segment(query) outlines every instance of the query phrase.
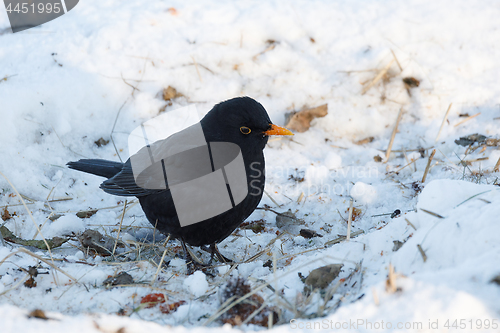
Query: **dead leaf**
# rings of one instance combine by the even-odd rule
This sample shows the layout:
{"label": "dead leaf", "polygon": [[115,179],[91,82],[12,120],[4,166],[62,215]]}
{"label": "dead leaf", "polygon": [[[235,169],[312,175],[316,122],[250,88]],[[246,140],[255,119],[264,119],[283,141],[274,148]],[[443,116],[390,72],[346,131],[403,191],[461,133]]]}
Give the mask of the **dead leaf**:
{"label": "dead leaf", "polygon": [[176,16],[178,15],[178,11],[173,7],[171,7],[167,9],[167,13],[168,11],[171,15]]}
{"label": "dead leaf", "polygon": [[305,280],[305,284],[313,288],[314,289],[318,288],[323,289],[327,287],[335,278],[337,278],[344,264],[330,264],[313,270]]}
{"label": "dead leaf", "polygon": [[105,139],[101,137],[101,139],[100,137],[97,141],[93,142],[99,147],[101,147],[107,145],[109,142],[109,140],[105,140]]}
{"label": "dead leaf", "polygon": [[144,307],[147,308],[151,308],[157,305],[158,304],[163,303],[165,302],[165,298],[164,294],[160,293],[153,293],[147,295],[142,298],[140,302],[141,304],[145,304]]}
{"label": "dead leaf", "polygon": [[28,314],[28,318],[34,318],[46,320],[51,319],[46,316],[44,311],[39,309],[35,309]]}
{"label": "dead leaf", "polygon": [[121,272],[120,272],[116,275],[112,277],[108,277],[107,279],[103,281],[103,285],[107,288],[118,285],[124,285],[133,284],[134,282],[132,276],[127,273],[123,271]]}
{"label": "dead leaf", "polygon": [[98,210],[89,210],[87,211],[81,211],[77,213],[76,212],[76,216],[83,219],[84,218],[89,218],[94,215],[97,211]]}
{"label": "dead leaf", "polygon": [[[264,299],[256,293],[237,304],[220,316],[223,323],[228,323],[232,325],[240,325],[256,310],[264,303]],[[229,299],[235,296],[238,299],[251,292],[251,287],[249,283],[241,277],[237,277],[229,280],[221,291],[221,303],[223,304]],[[269,315],[273,314],[273,322],[275,325],[278,321],[278,313],[273,309],[266,306],[255,316],[249,320],[249,324],[259,325],[268,328]]]}
{"label": "dead leaf", "polygon": [[[16,236],[5,226],[0,226],[0,237],[9,242],[25,246],[30,246],[35,247],[42,250],[47,250],[47,246],[43,240],[27,240],[20,238]],[[50,248],[55,248],[60,246],[68,241],[68,239],[59,237],[55,237],[50,239],[45,239]]]}
{"label": "dead leaf", "polygon": [[458,145],[464,146],[468,146],[475,143],[480,143],[478,144],[485,142],[487,138],[486,136],[477,133],[466,136],[462,137],[461,137],[457,140],[455,140],[455,143]]}
{"label": "dead leaf", "polygon": [[[114,247],[115,241],[113,238],[101,234],[95,230],[86,229],[82,234],[78,236],[78,239],[83,247],[84,247],[85,251],[92,250],[95,254],[99,254],[103,256],[109,256],[112,252]],[[123,247],[123,245],[119,242],[117,246],[119,247]]]}
{"label": "dead leaf", "polygon": [[165,314],[168,314],[177,310],[177,308],[181,306],[182,305],[186,304],[186,301],[181,300],[181,301],[176,302],[169,304],[161,304],[160,307],[160,311]]}
{"label": "dead leaf", "polygon": [[162,96],[165,101],[169,101],[175,98],[184,96],[180,93],[178,93],[176,89],[170,86],[166,87],[168,88],[163,89]]}
{"label": "dead leaf", "polygon": [[11,214],[9,212],[5,206],[4,211],[1,216],[2,220],[5,221],[6,221],[12,218]]}
{"label": "dead leaf", "polygon": [[243,222],[240,226],[241,229],[247,229],[251,230],[256,234],[261,232],[265,230],[265,221],[262,219],[254,221]]}
{"label": "dead leaf", "polygon": [[372,142],[374,141],[374,137],[368,137],[361,140],[357,140],[359,141],[353,142],[357,145],[361,145]]}
{"label": "dead leaf", "polygon": [[315,237],[324,237],[320,234],[319,234],[313,230],[307,229],[301,229],[300,231],[300,235],[305,238],[308,239]]}
{"label": "dead leaf", "polygon": [[394,246],[393,247],[392,251],[395,252],[399,250],[404,244],[405,243],[398,240],[395,241],[393,241]]}
{"label": "dead leaf", "polygon": [[304,222],[302,219],[298,219],[293,212],[290,209],[286,212],[281,213],[276,216],[276,226],[279,228],[283,228],[290,225],[295,225],[304,224]]}
{"label": "dead leaf", "polygon": [[402,79],[404,83],[406,88],[408,89],[409,88],[419,87],[420,83],[420,81],[413,77],[406,77]]}
{"label": "dead leaf", "polygon": [[325,117],[328,113],[328,107],[327,103],[317,107],[296,112],[292,112],[285,115],[286,121],[285,127],[291,130],[294,130],[298,132],[305,132],[310,128],[310,124],[313,119],[319,117]]}

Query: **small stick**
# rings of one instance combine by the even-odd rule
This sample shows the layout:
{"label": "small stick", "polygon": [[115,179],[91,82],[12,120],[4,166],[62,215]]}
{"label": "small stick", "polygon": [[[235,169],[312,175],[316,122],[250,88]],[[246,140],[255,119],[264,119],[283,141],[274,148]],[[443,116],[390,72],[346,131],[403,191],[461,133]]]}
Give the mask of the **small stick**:
{"label": "small stick", "polygon": [[378,306],[379,304],[379,299],[375,288],[372,288],[373,298],[375,305]]}
{"label": "small stick", "polygon": [[[339,236],[339,237],[335,239],[329,241],[325,243],[323,247],[320,248],[325,248],[328,246],[332,245],[337,244],[346,239],[346,236],[340,235]],[[359,230],[355,232],[354,232],[351,234],[352,238],[353,238],[364,233],[364,231],[363,230]]]}
{"label": "small stick", "polygon": [[456,127],[476,117],[480,115],[482,113],[480,112],[476,114],[468,117],[464,119],[458,123],[453,126]]}
{"label": "small stick", "polygon": [[[167,250],[167,248],[165,248],[165,249],[162,256],[160,261],[156,272],[150,284],[152,286],[156,280],[157,277],[161,269],[162,264],[164,260]],[[165,243],[169,241],[170,237],[170,234],[169,234]]]}
{"label": "small stick", "polygon": [[195,68],[199,77],[201,83],[202,81],[203,83],[202,79],[198,66],[198,65],[194,57],[192,55],[191,57],[195,66]]}
{"label": "small stick", "polygon": [[112,255],[114,256],[118,241],[119,241],[119,237],[121,230],[124,217],[126,209],[127,201],[128,200],[125,200],[124,205],[123,212],[121,218],[117,235],[115,243],[113,248]]}
{"label": "small stick", "polygon": [[409,166],[417,161],[417,160],[412,159],[411,162],[410,162],[404,166],[394,172],[396,173],[400,172],[400,171]]}
{"label": "small stick", "polygon": [[264,192],[277,207],[281,207],[282,206],[278,204],[267,191],[264,190]]}
{"label": "small stick", "polygon": [[347,230],[346,241],[348,241],[350,240],[351,228],[352,221],[353,207],[353,200],[351,197],[350,202],[349,214],[348,221]]}
{"label": "small stick", "polygon": [[387,147],[386,156],[386,162],[388,161],[392,148],[392,147],[400,120],[401,120],[403,111],[403,108],[400,108],[400,110],[398,114],[397,120],[392,133],[388,148]]}
{"label": "small stick", "polygon": [[391,264],[389,264],[389,268],[388,277],[386,281],[386,290],[390,293],[394,293],[397,291],[396,282],[396,275],[394,270],[394,266]]}
{"label": "small stick", "polygon": [[422,256],[424,263],[426,262],[427,258],[426,254],[425,253],[420,244],[417,244],[417,247],[419,251]]}
{"label": "small stick", "polygon": [[498,172],[500,167],[500,159],[499,157],[498,161],[497,161],[495,166],[493,170],[494,172]]}
{"label": "small stick", "polygon": [[441,125],[435,140],[435,142],[437,142],[441,132],[443,128],[448,116],[452,106],[452,104],[451,102],[446,112]]}
{"label": "small stick", "polygon": [[301,193],[298,199],[297,200],[297,204],[299,204],[302,200],[304,196],[304,192],[301,192]]}
{"label": "small stick", "polygon": [[406,217],[405,219],[406,221],[408,225],[410,225],[414,230],[418,230],[417,229]]}
{"label": "small stick", "polygon": [[488,157],[480,157],[482,158],[478,158],[469,160],[464,160],[463,162],[467,163],[471,163],[480,161],[487,160],[490,158]]}
{"label": "small stick", "polygon": [[388,71],[390,67],[393,63],[395,61],[394,57],[385,68],[380,71],[378,75],[374,78],[370,84],[369,84],[363,89],[361,94],[363,95],[379,81]]}
{"label": "small stick", "polygon": [[[413,152],[417,151],[424,150],[424,151],[429,150],[434,148],[434,146],[427,148],[405,149],[404,151],[408,152]],[[404,150],[391,150],[391,152],[395,152],[402,153],[403,151]],[[382,152],[386,152],[386,150],[380,149],[376,149]],[[346,147],[345,149],[347,149]]]}
{"label": "small stick", "polygon": [[402,66],[400,64],[393,50],[391,48],[391,52],[400,70],[400,72],[403,72]]}
{"label": "small stick", "polygon": [[[446,218],[445,217],[441,215],[425,209],[421,208],[420,209],[420,210],[428,214],[436,217],[442,219]],[[468,201],[470,199],[469,197]]]}
{"label": "small stick", "polygon": [[421,183],[424,183],[426,179],[427,175],[429,171],[430,165],[434,156],[436,152],[436,149],[433,149],[432,153],[430,154],[426,168],[424,172],[424,174]]}

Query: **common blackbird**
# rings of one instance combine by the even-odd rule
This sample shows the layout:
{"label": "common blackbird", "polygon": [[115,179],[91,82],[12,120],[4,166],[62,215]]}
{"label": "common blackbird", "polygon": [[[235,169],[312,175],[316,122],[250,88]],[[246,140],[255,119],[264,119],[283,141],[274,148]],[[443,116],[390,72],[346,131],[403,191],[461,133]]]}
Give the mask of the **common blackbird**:
{"label": "common blackbird", "polygon": [[[192,224],[181,226],[169,185],[171,180],[165,187],[151,188],[138,181],[133,172],[133,156],[123,163],[99,159],[83,159],[67,164],[70,168],[108,178],[100,185],[101,189],[110,194],[121,196],[137,196],[147,218],[151,224],[161,232],[181,241],[187,260],[192,259],[184,243],[194,246],[199,246],[206,250],[208,244],[212,262],[215,254],[221,262],[231,261],[220,254],[216,245],[227,237],[255,210],[262,197],[265,184],[265,164],[263,150],[270,135],[294,135],[288,129],[273,125],[266,111],[262,105],[250,97],[238,97],[217,104],[207,113],[200,122],[206,142],[211,146],[211,142],[223,142],[236,144],[241,151],[246,177],[246,194],[238,204],[231,197],[233,205],[229,210],[217,215]],[[164,150],[169,144],[170,137],[152,144]],[[161,169],[160,162],[154,162],[155,166]],[[227,177],[225,173],[226,185],[229,191]],[[176,145],[184,145],[177,140]],[[214,164],[212,159],[212,169],[214,169]],[[183,146],[176,150],[183,150]]]}

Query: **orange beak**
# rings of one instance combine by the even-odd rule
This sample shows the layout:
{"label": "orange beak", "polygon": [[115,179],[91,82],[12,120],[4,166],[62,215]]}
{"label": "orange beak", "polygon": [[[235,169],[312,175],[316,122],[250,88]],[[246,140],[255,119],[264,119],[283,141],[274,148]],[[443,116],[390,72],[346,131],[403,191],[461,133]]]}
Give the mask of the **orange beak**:
{"label": "orange beak", "polygon": [[283,127],[278,126],[273,124],[270,124],[272,128],[264,132],[263,133],[268,136],[273,135],[294,135],[291,131]]}

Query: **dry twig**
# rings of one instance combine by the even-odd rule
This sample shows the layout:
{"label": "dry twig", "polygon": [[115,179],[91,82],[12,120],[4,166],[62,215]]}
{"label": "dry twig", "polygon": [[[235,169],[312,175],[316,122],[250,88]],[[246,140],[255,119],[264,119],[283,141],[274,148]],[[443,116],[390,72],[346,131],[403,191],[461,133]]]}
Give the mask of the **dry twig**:
{"label": "dry twig", "polygon": [[480,112],[476,114],[468,117],[464,119],[458,123],[453,126],[456,127],[457,127],[462,124],[480,115],[482,113]]}
{"label": "dry twig", "polygon": [[348,241],[350,240],[351,228],[352,223],[353,207],[353,200],[351,197],[350,202],[350,204],[348,220],[347,230],[346,241]]}
{"label": "dry twig", "polygon": [[388,161],[392,148],[392,147],[395,137],[399,123],[402,117],[403,110],[402,107],[399,111],[395,126],[394,127],[389,144],[389,145],[386,152],[386,162]]}
{"label": "dry twig", "polygon": [[395,58],[393,58],[388,64],[386,67],[381,70],[378,74],[362,91],[361,95],[363,95],[379,81],[388,71],[390,67],[393,63],[395,60]]}
{"label": "dry twig", "polygon": [[448,116],[452,106],[452,104],[451,102],[446,112],[441,125],[435,140],[435,142],[437,142],[441,132],[443,128]]}
{"label": "dry twig", "polygon": [[433,149],[433,150],[429,157],[428,162],[425,169],[423,177],[421,183],[424,183],[425,181],[430,168],[430,165],[434,156],[436,152],[436,149]]}
{"label": "dry twig", "polygon": [[427,257],[425,253],[420,244],[417,244],[417,247],[423,259],[424,263],[426,262],[427,258]]}

